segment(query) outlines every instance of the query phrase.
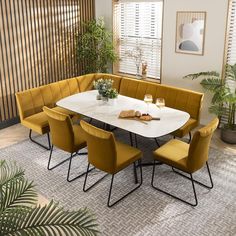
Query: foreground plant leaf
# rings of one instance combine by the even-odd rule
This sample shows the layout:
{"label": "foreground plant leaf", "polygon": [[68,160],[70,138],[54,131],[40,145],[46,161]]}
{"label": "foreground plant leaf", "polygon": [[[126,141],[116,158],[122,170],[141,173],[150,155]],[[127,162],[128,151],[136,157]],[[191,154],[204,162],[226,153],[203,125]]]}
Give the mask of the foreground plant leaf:
{"label": "foreground plant leaf", "polygon": [[[77,211],[64,211],[64,209],[60,207],[52,201],[47,205],[41,208],[40,206],[33,208],[29,211],[22,212],[20,208],[15,208],[9,211],[5,214],[2,214],[0,218],[1,223],[0,228],[1,235],[61,235],[96,235],[99,233],[96,229],[97,225],[93,216],[87,209],[81,209]],[[14,222],[14,225],[11,223]]]}
{"label": "foreground plant leaf", "polygon": [[47,205],[43,207],[39,206],[36,206],[37,199],[37,195],[32,182],[27,181],[24,176],[24,171],[16,166],[15,164],[10,164],[5,161],[0,161],[0,179],[1,183],[0,208],[0,236],[9,235],[16,235],[31,236],[40,235],[41,236],[62,235],[70,236],[75,235],[98,235],[97,225],[93,216],[87,209],[81,209],[77,211],[66,211],[56,203],[52,201]]}

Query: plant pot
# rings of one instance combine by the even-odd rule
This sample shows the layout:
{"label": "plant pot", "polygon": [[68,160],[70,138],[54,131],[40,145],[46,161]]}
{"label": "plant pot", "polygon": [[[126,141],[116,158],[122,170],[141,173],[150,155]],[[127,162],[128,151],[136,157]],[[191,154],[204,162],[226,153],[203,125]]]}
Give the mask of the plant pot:
{"label": "plant pot", "polygon": [[223,141],[230,144],[236,144],[236,126],[235,124],[233,129],[230,129],[226,127],[222,127],[221,130],[221,137],[222,141]]}
{"label": "plant pot", "polygon": [[107,98],[109,97],[105,97],[103,96],[101,97],[102,101],[107,103],[109,99]]}
{"label": "plant pot", "polygon": [[109,98],[108,103],[109,105],[113,106],[116,102],[117,99],[115,98]]}
{"label": "plant pot", "polygon": [[101,94],[97,94],[96,98],[97,100],[101,100],[102,99],[102,95]]}

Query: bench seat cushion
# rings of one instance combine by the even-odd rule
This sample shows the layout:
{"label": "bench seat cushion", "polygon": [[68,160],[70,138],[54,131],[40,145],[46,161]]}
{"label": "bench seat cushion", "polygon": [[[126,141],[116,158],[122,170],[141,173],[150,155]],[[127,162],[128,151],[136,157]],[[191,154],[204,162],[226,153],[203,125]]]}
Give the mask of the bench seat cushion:
{"label": "bench seat cushion", "polygon": [[172,133],[172,135],[176,136],[177,137],[181,138],[185,136],[187,134],[192,130],[198,126],[198,121],[194,119],[190,118],[182,127]]}
{"label": "bench seat cushion", "polygon": [[31,129],[36,132],[40,134],[44,134],[48,132],[49,132],[49,128],[48,121],[46,114],[44,112],[40,112],[26,118],[21,121],[22,124],[30,129]]}

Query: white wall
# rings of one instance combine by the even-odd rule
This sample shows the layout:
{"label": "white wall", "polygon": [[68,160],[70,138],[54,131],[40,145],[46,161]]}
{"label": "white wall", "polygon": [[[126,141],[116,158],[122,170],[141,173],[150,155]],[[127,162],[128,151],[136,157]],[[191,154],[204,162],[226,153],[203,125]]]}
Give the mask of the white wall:
{"label": "white wall", "polygon": [[[164,0],[164,14],[163,33],[162,78],[162,83],[203,92],[198,80],[193,81],[191,80],[182,79],[183,76],[190,73],[215,70],[221,72],[223,61],[225,32],[227,13],[228,1],[226,0]],[[205,45],[204,56],[190,55],[175,53],[176,13],[178,11],[207,11],[206,24]],[[96,0],[96,17],[104,16],[106,26],[110,29],[112,29],[112,0]],[[203,124],[207,123],[212,117],[208,112],[208,108],[210,104],[211,96],[205,93],[201,122]]]}
{"label": "white wall", "polygon": [[112,31],[113,18],[112,15],[112,0],[95,0],[95,10],[96,18],[103,17],[105,22],[106,27],[111,31]]}

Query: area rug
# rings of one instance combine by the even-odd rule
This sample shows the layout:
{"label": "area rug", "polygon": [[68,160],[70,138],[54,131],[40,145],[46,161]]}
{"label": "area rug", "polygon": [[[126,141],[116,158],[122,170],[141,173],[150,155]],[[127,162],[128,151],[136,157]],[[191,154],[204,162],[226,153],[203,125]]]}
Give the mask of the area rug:
{"label": "area rug", "polygon": [[[27,177],[35,182],[38,192],[48,199],[53,199],[58,202],[66,208],[71,210],[83,207],[87,207],[96,215],[97,221],[101,235],[114,236],[151,236],[166,235],[170,236],[209,235],[236,235],[236,157],[213,148],[210,149],[209,163],[214,183],[214,187],[211,191],[200,186],[196,185],[196,189],[199,201],[199,205],[194,208],[159,192],[150,187],[152,167],[143,167],[143,184],[140,188],[118,204],[111,208],[106,207],[108,192],[110,183],[110,176],[106,177],[101,183],[86,193],[82,192],[84,177],[69,183],[66,180],[68,165],[67,161],[61,166],[51,171],[47,171],[47,165],[49,152],[36,145],[28,140],[19,143],[6,148],[0,149],[0,159],[12,160],[16,161],[18,165],[25,169]],[[170,167],[162,165],[157,167],[155,179],[158,186],[180,196],[189,200],[193,200],[192,195],[191,183],[185,179],[173,173]],[[134,183],[133,168],[129,167],[116,176],[115,182],[113,199],[116,199],[122,194],[133,187]],[[152,160],[152,151],[157,148],[154,140],[138,137],[138,147],[145,153],[143,162]],[[86,169],[87,163],[87,157],[76,156],[73,161],[72,175],[78,174]],[[57,149],[53,153],[53,165],[67,157],[67,154]],[[115,133],[118,139],[129,144],[129,134],[121,130],[116,130]],[[209,181],[205,168],[194,175],[195,178],[206,183]],[[104,173],[97,171],[93,171],[89,177],[89,185]],[[46,137],[37,137],[37,141],[46,142]],[[170,138],[166,137],[158,141],[162,143]]]}

